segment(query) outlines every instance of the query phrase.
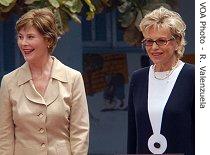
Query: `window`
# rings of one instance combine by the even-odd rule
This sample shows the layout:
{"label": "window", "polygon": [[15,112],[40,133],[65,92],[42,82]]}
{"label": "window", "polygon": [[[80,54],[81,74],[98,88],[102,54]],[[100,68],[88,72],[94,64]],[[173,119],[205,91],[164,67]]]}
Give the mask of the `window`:
{"label": "window", "polygon": [[93,21],[86,21],[85,16],[82,17],[82,33],[83,49],[84,53],[89,51],[93,52],[95,50],[103,49],[103,52],[115,49],[116,50],[121,50],[124,48],[133,48],[135,47],[130,47],[128,44],[123,41],[123,29],[120,25],[120,24],[117,20],[118,15],[118,11],[103,11],[105,12],[96,15]]}
{"label": "window", "polygon": [[110,19],[111,13],[102,13],[96,15],[93,21],[86,21],[85,17],[83,15],[82,20],[82,35],[83,47],[111,47],[111,23]]}

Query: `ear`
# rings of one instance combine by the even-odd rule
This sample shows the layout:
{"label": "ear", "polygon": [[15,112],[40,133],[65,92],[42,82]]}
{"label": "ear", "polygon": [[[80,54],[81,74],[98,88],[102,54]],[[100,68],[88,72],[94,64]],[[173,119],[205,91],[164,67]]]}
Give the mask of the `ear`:
{"label": "ear", "polygon": [[181,43],[181,37],[180,36],[176,36],[175,39],[178,45],[182,44]]}
{"label": "ear", "polygon": [[176,50],[178,50],[178,49],[181,44],[181,38],[180,37],[176,37],[175,41],[176,39]]}
{"label": "ear", "polygon": [[48,48],[51,48],[52,46],[52,40],[49,38],[45,38],[46,43]]}
{"label": "ear", "polygon": [[176,43],[175,51],[179,51],[178,50],[180,46],[180,44]]}

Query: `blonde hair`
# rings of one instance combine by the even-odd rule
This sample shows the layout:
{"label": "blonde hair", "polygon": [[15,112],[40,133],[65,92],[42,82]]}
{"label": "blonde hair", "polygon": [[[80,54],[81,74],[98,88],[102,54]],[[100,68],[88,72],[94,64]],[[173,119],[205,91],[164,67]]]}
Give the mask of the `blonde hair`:
{"label": "blonde hair", "polygon": [[54,15],[51,10],[50,10],[47,8],[43,8],[41,9],[33,9],[22,15],[16,23],[16,31],[18,32],[23,28],[33,27],[37,29],[43,36],[45,38],[50,42],[49,48],[49,52],[51,55],[57,43],[58,37],[58,33],[57,29]]}
{"label": "blonde hair", "polygon": [[170,28],[170,30],[172,34],[175,38],[179,40],[179,46],[176,52],[177,56],[179,59],[183,56],[185,48],[186,43],[185,36],[186,25],[179,14],[178,13],[167,9],[162,6],[159,8],[154,10],[146,15],[145,16],[142,20],[140,24],[140,29],[144,35],[148,30],[149,28],[154,27],[159,29],[160,28]]}

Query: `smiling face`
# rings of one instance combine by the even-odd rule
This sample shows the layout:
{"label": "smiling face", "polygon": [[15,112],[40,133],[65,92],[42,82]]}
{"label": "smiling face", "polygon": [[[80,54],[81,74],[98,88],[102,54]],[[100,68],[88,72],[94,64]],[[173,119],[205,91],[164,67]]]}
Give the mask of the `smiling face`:
{"label": "smiling face", "polygon": [[162,68],[162,70],[166,70],[169,69],[176,63],[177,59],[176,51],[178,47],[178,43],[177,43],[176,39],[172,39],[173,37],[169,28],[162,28],[156,29],[158,28],[150,27],[144,34],[144,38],[147,39],[155,41],[158,39],[163,39],[168,40],[166,44],[164,45],[158,45],[154,42],[152,45],[148,46],[146,46],[146,50],[148,54],[148,55],[154,64],[158,67],[158,66]]}
{"label": "smiling face", "polygon": [[30,27],[26,28],[22,27],[18,33],[17,40],[18,46],[21,52],[24,57],[25,60],[30,63],[37,63],[44,59],[45,58],[49,57],[50,53],[49,55],[48,47],[49,43],[48,42],[34,27]]}

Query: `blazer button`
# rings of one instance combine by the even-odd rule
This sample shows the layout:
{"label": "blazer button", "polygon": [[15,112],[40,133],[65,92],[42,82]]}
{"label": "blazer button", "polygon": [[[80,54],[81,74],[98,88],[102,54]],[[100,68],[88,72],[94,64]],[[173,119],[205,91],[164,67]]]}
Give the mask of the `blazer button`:
{"label": "blazer button", "polygon": [[40,133],[44,133],[44,129],[42,127],[39,131]]}
{"label": "blazer button", "polygon": [[43,148],[47,147],[46,146],[45,143],[42,143],[41,146]]}

